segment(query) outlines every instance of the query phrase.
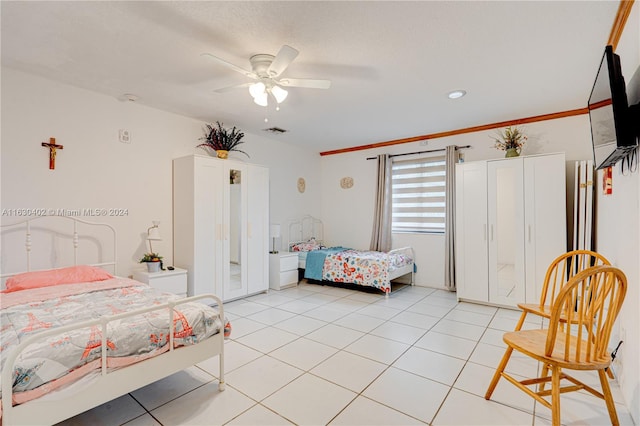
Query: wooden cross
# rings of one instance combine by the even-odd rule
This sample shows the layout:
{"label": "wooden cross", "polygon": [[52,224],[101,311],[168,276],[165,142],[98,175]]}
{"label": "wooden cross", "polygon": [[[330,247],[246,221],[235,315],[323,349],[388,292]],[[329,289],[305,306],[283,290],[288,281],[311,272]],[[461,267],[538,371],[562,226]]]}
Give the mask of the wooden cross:
{"label": "wooden cross", "polygon": [[41,145],[44,147],[49,148],[50,152],[49,159],[49,169],[53,170],[54,168],[55,170],[55,163],[56,151],[57,149],[61,149],[65,148],[61,145],[57,145],[55,142],[55,138],[50,138],[50,139],[49,143],[44,142],[43,141]]}

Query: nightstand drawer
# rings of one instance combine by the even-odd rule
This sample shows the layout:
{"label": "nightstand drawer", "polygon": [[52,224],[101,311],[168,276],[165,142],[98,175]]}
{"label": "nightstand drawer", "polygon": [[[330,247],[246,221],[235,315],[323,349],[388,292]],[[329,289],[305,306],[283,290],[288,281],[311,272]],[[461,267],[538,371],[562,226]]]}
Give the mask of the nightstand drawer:
{"label": "nightstand drawer", "polygon": [[187,270],[176,268],[173,270],[167,270],[158,272],[150,273],[146,271],[135,271],[133,274],[133,279],[148,284],[155,289],[164,292],[173,293],[185,297],[187,292]]}
{"label": "nightstand drawer", "polygon": [[298,266],[298,258],[297,253],[296,255],[288,256],[282,256],[280,259],[280,270],[281,272],[288,271],[297,270]]}
{"label": "nightstand drawer", "polygon": [[280,274],[280,286],[284,286],[288,284],[296,284],[298,281],[298,272],[297,267],[296,269],[292,271],[282,272]]}

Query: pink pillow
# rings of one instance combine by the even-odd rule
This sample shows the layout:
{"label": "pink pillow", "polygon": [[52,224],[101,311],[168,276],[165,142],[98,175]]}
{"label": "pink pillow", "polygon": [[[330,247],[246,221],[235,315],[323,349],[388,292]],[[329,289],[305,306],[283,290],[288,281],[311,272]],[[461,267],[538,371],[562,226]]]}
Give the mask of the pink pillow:
{"label": "pink pillow", "polygon": [[103,269],[97,267],[85,265],[71,267],[33,272],[28,272],[16,275],[7,279],[6,284],[6,292],[10,292],[28,289],[74,283],[89,282],[100,281],[113,278],[113,276]]}

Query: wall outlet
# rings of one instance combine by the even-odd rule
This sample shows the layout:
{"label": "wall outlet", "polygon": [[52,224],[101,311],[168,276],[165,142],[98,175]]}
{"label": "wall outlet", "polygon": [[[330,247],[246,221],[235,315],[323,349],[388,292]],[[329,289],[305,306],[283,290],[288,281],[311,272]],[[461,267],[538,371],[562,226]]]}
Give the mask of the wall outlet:
{"label": "wall outlet", "polygon": [[125,129],[119,129],[119,141],[123,143],[127,143],[130,144],[131,142],[131,136],[129,131]]}

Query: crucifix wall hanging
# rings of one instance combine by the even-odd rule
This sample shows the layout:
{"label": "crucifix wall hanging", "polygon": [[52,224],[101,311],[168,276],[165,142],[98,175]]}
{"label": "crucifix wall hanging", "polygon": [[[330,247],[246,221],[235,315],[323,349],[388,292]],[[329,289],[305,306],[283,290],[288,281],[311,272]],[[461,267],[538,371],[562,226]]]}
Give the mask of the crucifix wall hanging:
{"label": "crucifix wall hanging", "polygon": [[55,138],[50,138],[49,143],[44,142],[43,141],[41,145],[49,149],[49,169],[53,170],[54,168],[55,170],[55,163],[56,153],[57,149],[61,149],[65,148],[61,145],[57,145],[55,142]]}

